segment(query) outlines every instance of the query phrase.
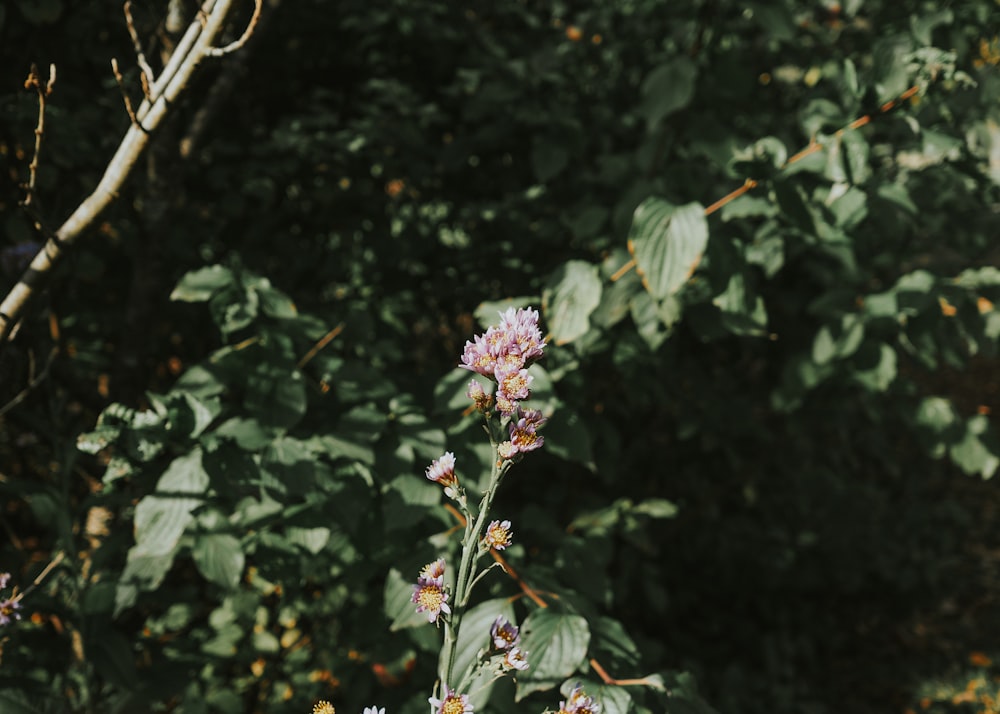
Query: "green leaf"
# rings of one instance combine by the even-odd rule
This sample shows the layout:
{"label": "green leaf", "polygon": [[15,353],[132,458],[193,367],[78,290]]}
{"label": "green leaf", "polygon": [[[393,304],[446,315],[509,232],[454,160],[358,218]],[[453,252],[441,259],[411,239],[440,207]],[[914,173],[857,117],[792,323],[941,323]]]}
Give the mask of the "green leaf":
{"label": "green leaf", "polygon": [[290,428],[296,424],[305,413],[307,406],[307,394],[304,380],[301,372],[292,368],[284,369],[279,364],[262,365],[257,371],[248,376],[244,401],[245,406],[263,425],[281,428]]}
{"label": "green leaf", "polygon": [[839,324],[827,324],[822,326],[813,341],[812,358],[818,364],[824,364],[851,356],[858,349],[864,336],[864,323],[860,316],[855,314],[849,314],[841,317]]}
{"label": "green leaf", "polygon": [[149,554],[140,551],[137,547],[133,547],[128,552],[126,564],[118,583],[115,595],[115,603],[113,616],[117,617],[122,611],[134,604],[140,591],[147,591],[156,589],[172,566],[176,552],[176,548],[164,553]]}
{"label": "green leaf", "polygon": [[589,317],[601,301],[602,284],[598,274],[598,267],[584,261],[572,260],[562,265],[553,275],[543,293],[542,303],[549,329],[549,339],[559,345],[570,343],[584,335],[590,328]]}
{"label": "green leaf", "polygon": [[541,136],[534,139],[532,150],[532,165],[535,175],[540,183],[546,183],[560,173],[567,165],[570,157],[566,148],[552,142],[551,138]]}
{"label": "green leaf", "polygon": [[708,228],[703,207],[696,202],[677,207],[659,198],[648,198],[634,212],[628,243],[647,290],[657,301],[661,301],[676,293],[691,276],[702,258],[708,239]]}
{"label": "green leaf", "polygon": [[876,392],[884,392],[897,377],[897,355],[894,349],[886,343],[878,344],[873,361],[868,354],[876,345],[862,347],[857,354],[858,362],[855,371],[851,374],[852,378],[870,390]]}
{"label": "green leaf", "polygon": [[[33,707],[28,701],[27,695],[18,690],[10,690],[6,691],[0,691],[0,711],[4,714],[43,714],[43,710]],[[37,694],[32,698],[37,700]]]}
{"label": "green leaf", "polygon": [[208,300],[217,292],[234,284],[235,279],[231,269],[218,265],[215,265],[192,271],[183,276],[170,295],[172,301],[203,302]]}
{"label": "green leaf", "polygon": [[[456,682],[464,678],[467,673],[471,673],[471,669],[478,659],[479,651],[484,650],[488,653],[491,645],[490,632],[491,626],[498,616],[503,616],[511,623],[516,625],[512,604],[508,598],[499,598],[481,603],[467,610],[462,616],[453,669],[453,675]],[[479,697],[483,704],[488,697],[488,691],[485,696]]]}
{"label": "green leaf", "polygon": [[697,68],[691,60],[682,56],[674,59],[652,70],[643,81],[640,90],[642,98],[637,112],[646,119],[648,125],[655,125],[668,115],[686,107],[692,100],[696,84]]}
{"label": "green leaf", "polygon": [[331,532],[329,528],[323,527],[317,527],[309,528],[289,526],[285,528],[285,535],[288,542],[300,546],[308,552],[315,555],[322,551],[330,540]]}
{"label": "green leaf", "polygon": [[981,415],[975,415],[967,420],[964,435],[960,441],[950,447],[949,454],[953,462],[969,475],[978,474],[984,479],[990,478],[995,472],[1000,463],[1000,443],[990,424],[988,417]]}
{"label": "green leaf", "polygon": [[518,677],[516,701],[520,701],[533,691],[555,688],[567,677],[573,674],[585,659],[590,639],[590,633],[586,620],[580,616],[554,612],[550,609],[540,609],[531,613],[521,628],[522,648],[528,654],[530,667]]}
{"label": "green leaf", "polygon": [[191,555],[198,569],[207,580],[227,589],[235,589],[239,583],[245,563],[245,556],[240,541],[234,536],[227,534],[201,534],[197,538]]}
{"label": "green leaf", "polygon": [[416,613],[416,605],[412,601],[414,590],[415,577],[413,581],[404,579],[400,571],[394,568],[388,574],[384,589],[384,612],[392,621],[389,630],[394,632],[403,629],[429,625],[426,613]]}
{"label": "green leaf", "polygon": [[271,286],[268,280],[263,282],[265,283],[254,288],[260,299],[260,306],[262,311],[269,316],[280,319],[290,319],[298,317],[298,312],[294,303],[287,295]]}
{"label": "green leaf", "polygon": [[157,483],[156,492],[143,498],[135,508],[135,531],[136,545],[134,550],[145,555],[162,555],[174,550],[187,525],[192,520],[192,511],[203,502],[204,495],[209,483],[209,478],[202,465],[202,451],[196,448],[172,461]]}
{"label": "green leaf", "polygon": [[422,475],[414,474],[402,474],[391,481],[386,487],[383,503],[383,512],[386,530],[394,530],[407,527],[418,522],[427,515],[431,507],[439,505],[442,497],[440,486],[427,480]]}

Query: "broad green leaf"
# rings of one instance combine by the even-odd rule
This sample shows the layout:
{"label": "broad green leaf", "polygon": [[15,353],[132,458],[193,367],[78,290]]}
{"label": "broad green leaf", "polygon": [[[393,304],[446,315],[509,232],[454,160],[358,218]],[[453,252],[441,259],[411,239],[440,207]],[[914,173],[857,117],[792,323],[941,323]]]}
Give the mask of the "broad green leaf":
{"label": "broad green leaf", "polygon": [[239,540],[234,536],[227,534],[199,534],[192,551],[192,557],[198,569],[206,579],[224,588],[234,589],[238,586],[245,562],[245,556]]}
{"label": "broad green leaf", "polygon": [[699,264],[708,241],[708,228],[703,207],[697,203],[691,203],[678,207],[658,198],[648,198],[635,211],[628,241],[629,248],[635,259],[636,266],[643,278],[643,284],[656,301],[662,301],[676,293],[690,277]]}
{"label": "broad green leaf", "polygon": [[264,425],[280,428],[290,428],[296,424],[305,413],[307,406],[307,394],[304,380],[301,372],[293,369],[283,370],[277,365],[264,366],[247,378],[244,406]]}
{"label": "broad green leaf", "polygon": [[668,115],[686,107],[692,100],[696,86],[697,68],[690,59],[681,56],[659,66],[651,71],[643,81],[640,90],[642,98],[638,111],[646,120],[649,125],[654,125]]}
{"label": "broad green leaf", "polygon": [[850,314],[842,316],[839,324],[827,324],[822,326],[814,339],[812,351],[813,360],[818,364],[824,364],[851,356],[858,349],[864,336],[864,323],[857,314]]}
{"label": "broad green leaf", "polygon": [[115,595],[115,604],[113,616],[117,617],[122,611],[134,604],[140,591],[148,591],[155,590],[160,584],[172,565],[176,554],[176,549],[161,553],[150,554],[139,551],[137,547],[133,547],[128,552],[126,564],[118,583]]}
{"label": "broad green leaf", "polygon": [[[513,608],[509,599],[501,598],[483,602],[467,610],[462,617],[453,670],[453,681],[459,682],[477,661],[480,651],[484,651],[487,657],[491,648],[490,629],[497,617],[502,615],[510,622],[516,625]],[[480,697],[484,700],[488,697]]]}
{"label": "broad green leaf", "polygon": [[[383,512],[385,527],[388,531],[407,527],[418,522],[427,515],[431,507],[437,506],[441,502],[442,496],[440,486],[427,480],[420,472],[411,474],[402,474],[391,481],[385,488],[383,503]],[[457,469],[461,470],[461,464],[457,464]]]}
{"label": "broad green leaf", "polygon": [[321,527],[306,528],[289,526],[285,528],[285,536],[289,542],[302,547],[311,554],[315,555],[322,551],[330,540],[331,532],[329,528]]}
{"label": "broad green leaf", "polygon": [[723,324],[731,334],[759,336],[767,333],[767,315],[763,300],[759,295],[754,294],[747,284],[746,276],[742,273],[737,272],[732,275],[725,291],[711,301],[722,313]]}
{"label": "broad green leaf", "polygon": [[630,303],[630,314],[639,334],[651,350],[655,350],[660,347],[670,334],[673,323],[680,319],[680,305],[673,297],[669,298],[664,302],[676,308],[675,318],[671,323],[666,319],[672,315],[663,312],[648,292],[642,291],[634,295]]}
{"label": "broad green leaf", "polygon": [[671,518],[675,517],[679,509],[673,502],[665,499],[651,498],[640,502],[633,508],[634,512],[643,514],[653,518]]}
{"label": "broad green leaf", "polygon": [[272,287],[268,281],[264,281],[264,284],[256,287],[255,289],[259,296],[261,310],[266,314],[272,317],[280,319],[290,319],[298,317],[298,312],[294,303],[289,297],[282,292]]}
{"label": "broad green leaf", "polygon": [[744,194],[724,205],[720,214],[723,221],[737,220],[750,217],[773,217],[778,211],[773,202],[761,197]]}
{"label": "broad green leaf", "polygon": [[966,421],[964,435],[960,442],[951,446],[949,452],[951,459],[968,475],[977,474],[985,479],[991,478],[1000,464],[1000,444],[987,416],[981,415],[975,415]]}
{"label": "broad green leaf", "polygon": [[877,346],[874,364],[869,365],[866,353],[870,350],[863,348],[857,353],[857,364],[851,377],[873,392],[884,392],[897,377],[897,353],[889,344],[882,343]]}
{"label": "broad green leaf", "polygon": [[202,465],[202,451],[196,448],[172,461],[157,483],[156,492],[143,498],[136,507],[134,524],[136,543],[134,550],[145,555],[162,555],[172,551],[176,546],[192,516],[192,512],[202,501],[210,480]]}
{"label": "broad green leaf", "polygon": [[589,317],[600,303],[602,288],[597,266],[578,260],[571,260],[562,265],[553,275],[543,293],[542,303],[549,329],[549,339],[560,346],[578,339],[590,329]]}
{"label": "broad green leaf", "polygon": [[540,609],[531,613],[521,627],[522,649],[528,653],[530,668],[519,675],[516,700],[519,701],[532,692],[554,688],[575,672],[585,659],[590,639],[590,633],[586,620],[578,615],[558,613],[548,609]]}
{"label": "broad green leaf", "polygon": [[390,630],[394,632],[403,629],[422,626],[430,626],[426,613],[416,613],[416,605],[412,601],[416,576],[411,580],[406,580],[397,569],[392,568],[387,576],[383,593],[385,613],[391,621]]}
{"label": "broad green leaf", "polygon": [[208,301],[217,291],[234,284],[234,275],[230,269],[219,265],[213,265],[198,270],[192,271],[183,276],[170,295],[170,299],[175,301],[196,302]]}
{"label": "broad green leaf", "polygon": [[789,180],[776,180],[773,184],[773,189],[778,206],[786,220],[808,234],[812,235],[816,233],[816,227],[815,220],[799,185]]}

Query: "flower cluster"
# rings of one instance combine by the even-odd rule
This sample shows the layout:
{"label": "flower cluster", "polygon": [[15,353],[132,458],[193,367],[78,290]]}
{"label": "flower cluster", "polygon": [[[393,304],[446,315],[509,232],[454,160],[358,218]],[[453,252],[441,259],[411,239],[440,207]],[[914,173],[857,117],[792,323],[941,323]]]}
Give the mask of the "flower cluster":
{"label": "flower cluster", "polygon": [[[17,612],[20,608],[20,597],[17,595],[15,587],[15,592],[8,597],[0,600],[0,626],[4,626],[8,624],[13,620],[17,620],[21,619],[21,614]],[[2,572],[0,575],[0,590],[6,589],[11,577],[10,573]]]}
{"label": "flower cluster", "polygon": [[581,684],[575,686],[567,700],[560,702],[560,708],[557,714],[600,714],[601,708],[592,697],[586,695],[582,689]]}
{"label": "flower cluster", "polygon": [[[495,397],[498,408],[503,415],[513,415],[518,409],[518,402],[528,398],[533,377],[528,374],[527,367],[535,360],[542,356],[545,343],[538,325],[539,313],[533,309],[509,309],[500,314],[501,320],[498,326],[491,326],[481,335],[466,343],[460,366],[494,380],[498,386]],[[482,387],[474,381],[469,388],[469,395],[476,403],[477,407],[487,403]]]}
{"label": "flower cluster", "polygon": [[445,589],[444,582],[445,562],[443,558],[427,565],[422,569],[412,595],[411,602],[417,603],[417,613],[426,612],[429,623],[437,623],[442,613],[451,614],[451,609],[447,602],[449,596]]}
{"label": "flower cluster", "polygon": [[472,714],[473,708],[469,700],[468,695],[460,694],[452,690],[446,685],[444,685],[443,697],[439,699],[435,697],[431,697],[427,700],[435,709],[436,714]]}
{"label": "flower cluster", "polygon": [[519,648],[520,640],[519,629],[500,615],[496,619],[491,627],[490,635],[493,646],[504,653],[502,664],[503,669],[508,671],[512,669],[522,671],[528,668],[528,663],[525,658],[525,653]]}

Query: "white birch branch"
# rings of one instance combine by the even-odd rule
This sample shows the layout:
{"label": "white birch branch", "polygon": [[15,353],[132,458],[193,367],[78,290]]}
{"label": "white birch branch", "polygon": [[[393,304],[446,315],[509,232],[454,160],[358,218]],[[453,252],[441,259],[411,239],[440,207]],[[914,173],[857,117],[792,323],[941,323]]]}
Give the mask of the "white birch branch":
{"label": "white birch branch", "polygon": [[130,126],[93,193],[83,201],[36,255],[18,283],[14,286],[0,304],[0,348],[9,340],[13,329],[22,315],[30,299],[65,250],[86,228],[90,226],[117,196],[121,187],[149,142],[152,134],[160,125],[185,88],[202,59],[214,53],[213,42],[221,31],[234,0],[206,0],[182,38],[145,99],[135,113],[137,121]]}

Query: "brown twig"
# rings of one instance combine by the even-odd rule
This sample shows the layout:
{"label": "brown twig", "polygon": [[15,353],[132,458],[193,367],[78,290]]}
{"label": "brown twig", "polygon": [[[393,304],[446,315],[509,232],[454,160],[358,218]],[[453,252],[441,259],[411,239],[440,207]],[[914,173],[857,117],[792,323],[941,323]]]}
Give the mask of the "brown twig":
{"label": "brown twig", "polygon": [[220,57],[239,49],[245,44],[252,34],[258,22],[262,10],[263,0],[255,0],[255,6],[253,14],[242,36],[235,41],[221,48],[211,48],[205,53],[209,56],[216,57]]}
{"label": "brown twig", "polygon": [[155,77],[153,71],[146,58],[143,51],[141,42],[137,32],[131,10],[131,0],[126,0],[123,6],[123,10],[126,20],[126,24],[137,58],[141,73],[141,83],[144,95],[148,101],[155,101],[155,97],[153,94],[153,87],[155,83]]}
{"label": "brown twig", "polygon": [[588,662],[602,680],[604,684],[616,686],[662,686],[648,677],[628,679],[615,679],[609,675],[596,659],[592,658]]}
{"label": "brown twig", "polygon": [[136,115],[124,84],[123,76],[119,70],[118,64],[116,59],[112,57],[111,64],[115,78],[120,90],[127,113],[133,126],[141,130],[145,133],[145,129],[139,121]]}
{"label": "brown twig", "polygon": [[[877,113],[870,113],[857,118],[845,126],[837,130],[831,137],[839,140],[846,132],[857,129],[871,122],[877,114],[884,114],[915,95],[919,92],[919,85],[913,85],[895,99],[886,102],[880,106]],[[705,208],[704,215],[708,216],[720,209],[728,203],[759,185],[758,180],[747,178],[742,186]],[[792,165],[823,148],[825,144],[811,140],[807,146],[792,156],[780,167],[779,171],[783,171]],[[636,262],[633,258],[618,269],[609,279],[615,283],[636,266]]]}
{"label": "brown twig", "polygon": [[56,79],[56,64],[50,64],[49,77],[48,81],[43,85],[36,65],[32,64],[27,78],[23,86],[27,89],[34,89],[38,97],[38,119],[34,133],[35,137],[33,157],[29,165],[29,181],[24,185],[25,191],[25,197],[21,203],[22,206],[27,207],[31,205],[35,192],[39,159],[43,138],[46,103],[46,99],[52,92]]}
{"label": "brown twig", "polygon": [[344,323],[341,323],[332,329],[318,341],[314,344],[312,348],[301,358],[297,364],[297,368],[301,369],[310,361],[328,344],[344,330]]}
{"label": "brown twig", "polygon": [[33,354],[29,352],[29,383],[16,395],[8,402],[0,408],[0,417],[1,417],[26,399],[29,394],[47,377],[55,358],[59,351],[58,346],[54,346],[51,350],[40,372],[36,376],[35,371],[35,360]]}
{"label": "brown twig", "polygon": [[12,602],[19,602],[23,597],[31,592],[40,585],[56,566],[60,564],[65,557],[65,552],[59,552],[39,574],[28,587],[23,590],[18,592],[16,588],[14,594],[11,599]]}

